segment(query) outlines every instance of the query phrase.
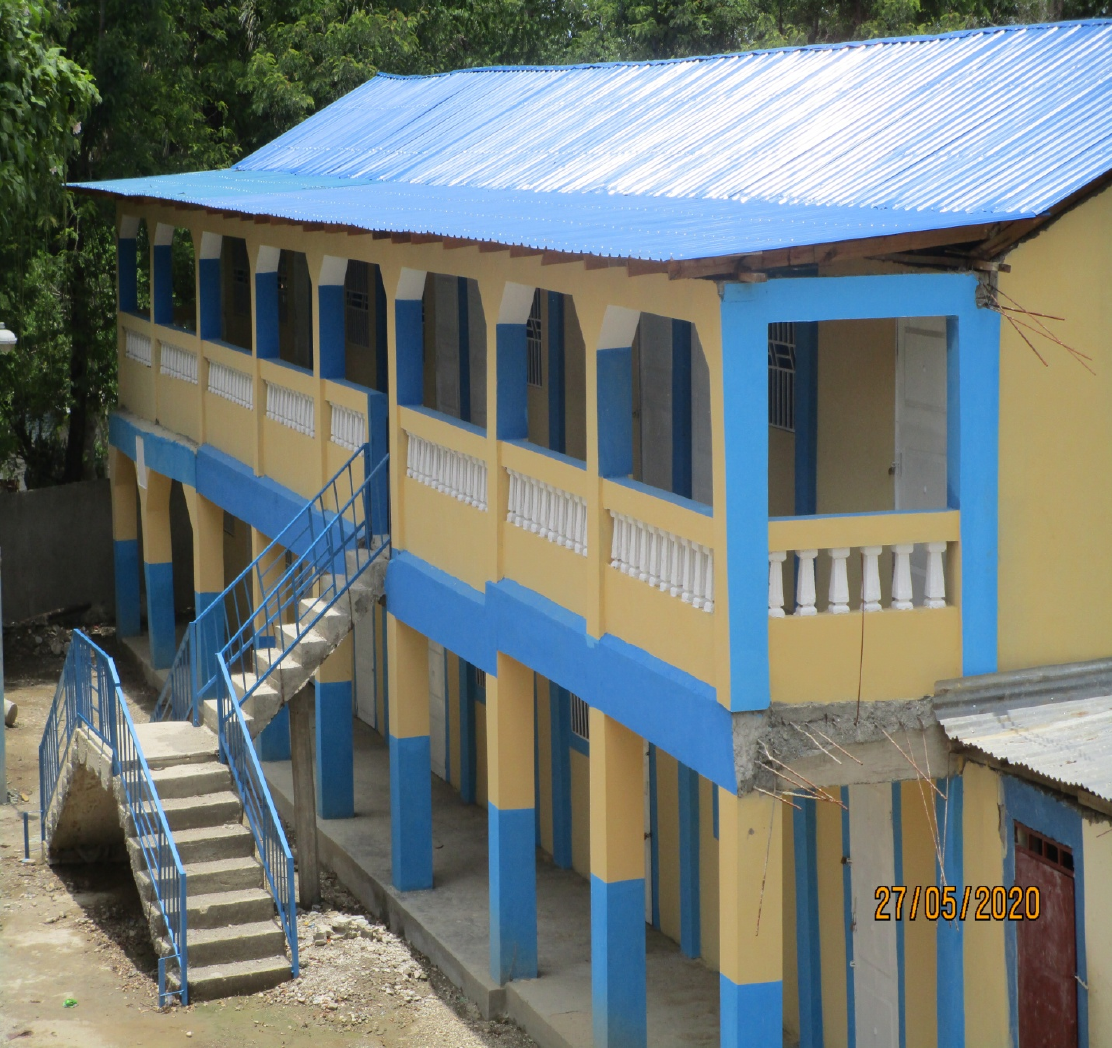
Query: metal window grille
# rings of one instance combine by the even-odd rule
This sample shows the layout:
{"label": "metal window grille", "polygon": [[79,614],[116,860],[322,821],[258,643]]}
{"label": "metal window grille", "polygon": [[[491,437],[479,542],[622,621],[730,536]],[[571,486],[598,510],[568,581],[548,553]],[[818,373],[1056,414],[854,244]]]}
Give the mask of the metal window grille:
{"label": "metal window grille", "polygon": [[585,740],[589,740],[589,706],[585,701],[575,694],[570,694],[570,705],[571,727],[573,734]]}
{"label": "metal window grille", "polygon": [[345,284],[345,320],[346,338],[349,343],[363,347],[370,347],[370,304],[368,264],[352,260],[348,265],[347,278]]}
{"label": "metal window grille", "polygon": [[1074,859],[1072,849],[1018,823],[1014,825],[1016,845],[1036,854],[1049,864],[1058,867],[1071,876],[1075,873]]}
{"label": "metal window grille", "polygon": [[250,314],[250,268],[246,243],[242,238],[229,238],[230,246],[232,281],[232,312],[234,316],[245,317]]}
{"label": "metal window grille", "polygon": [[768,412],[770,426],[794,432],[795,329],[794,323],[769,324],[768,357]]}
{"label": "metal window grille", "polygon": [[531,310],[526,326],[527,344],[527,381],[530,386],[539,387],[543,386],[543,356],[541,302],[540,290],[536,290],[534,294]]}
{"label": "metal window grille", "polygon": [[484,670],[476,668],[475,673],[476,688],[485,690],[486,686],[486,674]]}

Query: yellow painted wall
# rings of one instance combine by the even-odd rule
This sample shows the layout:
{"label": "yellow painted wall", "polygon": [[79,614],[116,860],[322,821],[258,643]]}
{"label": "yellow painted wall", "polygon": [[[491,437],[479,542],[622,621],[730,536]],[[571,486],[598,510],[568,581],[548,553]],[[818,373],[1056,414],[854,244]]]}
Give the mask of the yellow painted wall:
{"label": "yellow painted wall", "polygon": [[1085,888],[1086,951],[1089,1017],[1089,1048],[1112,1048],[1112,910],[1112,822],[1104,818],[1094,817],[1083,822],[1083,853]]}
{"label": "yellow painted wall", "polygon": [[1064,322],[1047,321],[1053,332],[1068,344],[1093,357],[1094,376],[1047,339],[1033,338],[1049,365],[1044,367],[1008,323],[1002,322],[999,508],[999,669],[1004,670],[1108,656],[1112,612],[1106,596],[1112,576],[1112,548],[1106,539],[1112,524],[1112,486],[1104,482],[1112,469],[1112,335],[1112,299],[1107,286],[1112,267],[1112,191],[1107,190],[1072,210],[1007,256],[1013,271],[999,276],[1000,289],[1028,310],[1065,317]]}
{"label": "yellow painted wall", "polygon": [[704,962],[713,970],[718,970],[720,959],[720,922],[719,840],[714,836],[713,813],[713,793],[716,788],[709,780],[700,778],[700,888],[702,955]]}
{"label": "yellow painted wall", "polygon": [[[197,385],[159,372],[155,377],[158,400],[157,421],[162,425],[195,441],[200,441],[201,435],[200,402],[201,392],[200,379]],[[159,339],[154,350],[154,369],[161,368],[162,334],[166,335],[166,342],[198,355],[200,343],[195,335],[177,331],[169,332],[164,328],[155,326],[154,330],[158,333]],[[204,375],[203,362],[198,358],[198,374],[202,379]]]}
{"label": "yellow painted wall", "polygon": [[678,765],[676,759],[658,748],[656,756],[658,859],[660,930],[678,943],[681,934],[679,881]]}
{"label": "yellow painted wall", "polygon": [[[904,916],[905,938],[905,995],[907,1048],[936,1048],[937,1028],[936,999],[936,944],[935,925],[921,918],[910,922],[908,909]],[[904,881],[908,886],[937,884],[933,828],[933,794],[912,779],[901,784],[902,838]]]}
{"label": "yellow painted wall", "polygon": [[572,865],[574,870],[585,878],[590,878],[590,800],[589,757],[574,750],[570,752],[572,819]]}
{"label": "yellow painted wall", "polygon": [[894,459],[895,351],[895,321],[888,320],[822,322],[818,326],[818,404],[817,513],[828,514],[892,510],[894,506],[894,477],[888,472]]}
{"label": "yellow painted wall", "polygon": [[816,847],[820,934],[821,984],[823,1004],[823,1031],[825,1048],[847,1048],[847,985],[846,980],[841,809],[831,803],[816,803]]}
{"label": "yellow painted wall", "polygon": [[476,802],[478,806],[485,809],[488,803],[487,778],[486,716],[486,706],[481,703],[476,703],[475,710],[476,744]]}
{"label": "yellow painted wall", "polygon": [[793,809],[784,803],[782,815],[783,863],[782,870],[783,922],[783,1023],[788,1039],[798,1039],[800,1035],[798,965],[796,918],[796,905]]}

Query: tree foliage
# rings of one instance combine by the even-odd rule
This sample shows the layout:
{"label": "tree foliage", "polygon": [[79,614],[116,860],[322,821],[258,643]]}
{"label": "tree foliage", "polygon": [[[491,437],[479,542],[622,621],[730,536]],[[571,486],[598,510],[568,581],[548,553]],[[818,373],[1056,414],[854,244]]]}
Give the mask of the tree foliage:
{"label": "tree foliage", "polygon": [[456,67],[649,59],[891,35],[906,35],[990,24],[1108,15],[1112,0],[0,0],[0,318],[20,336],[18,350],[0,360],[0,471],[21,461],[30,486],[91,476],[104,470],[106,416],[114,401],[116,356],[113,212],[111,205],[65,192],[63,183],[227,166],[378,73],[432,73]]}

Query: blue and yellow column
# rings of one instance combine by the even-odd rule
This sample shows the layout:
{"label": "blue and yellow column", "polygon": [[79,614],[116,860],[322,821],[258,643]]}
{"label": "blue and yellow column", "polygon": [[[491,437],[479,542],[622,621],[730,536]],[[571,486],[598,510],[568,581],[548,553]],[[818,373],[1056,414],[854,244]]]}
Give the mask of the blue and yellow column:
{"label": "blue and yellow column", "polygon": [[140,592],[138,522],[135,467],[133,462],[117,448],[109,447],[109,470],[111,487],[116,616],[117,631],[120,636],[138,636],[141,630],[140,615]]}
{"label": "blue and yellow column", "polygon": [[595,1048],[644,1048],[647,1042],[644,856],[644,825],[643,744],[641,738],[594,707],[590,711],[590,800],[592,1019]]}
{"label": "blue and yellow column", "polygon": [[488,785],[490,929],[490,962],[492,978],[500,984],[516,979],[537,977],[537,937],[535,833],[533,672],[500,652],[497,658],[497,677],[486,676],[486,725]]}
{"label": "blue and yellow column", "polygon": [[427,638],[387,613],[387,643],[390,678],[388,690],[390,777],[392,878],[395,889],[405,891],[431,888],[433,881],[428,645]]}
{"label": "blue and yellow column", "polygon": [[145,467],[138,477],[143,536],[144,570],[146,585],[146,601],[151,663],[154,669],[168,668],[172,665],[176,649],[174,592],[169,502],[171,482],[169,478]]}
{"label": "blue and yellow column", "polygon": [[719,788],[720,966],[720,1043],[723,1048],[779,1048],[783,1044],[782,933],[782,840],[783,818],[780,801],[754,792],[741,797]]}
{"label": "blue and yellow column", "polygon": [[[256,738],[256,751],[260,761],[283,761],[291,759],[290,719],[288,705],[284,705]],[[274,565],[284,556],[285,550],[277,546],[267,551],[271,540],[257,529],[251,528],[252,560],[259,559],[259,568],[264,578],[269,579],[276,578]],[[259,572],[254,572],[252,578],[252,593],[253,607],[259,609],[262,603],[263,593],[259,585]],[[232,623],[233,631],[241,624]],[[273,642],[277,643],[278,637],[272,637]],[[258,625],[262,624],[261,616]]]}
{"label": "blue and yellow column", "polygon": [[353,742],[353,633],[349,633],[322,665],[316,676],[315,722],[316,726],[316,789],[317,813],[323,820],[354,817]]}
{"label": "blue and yellow column", "polygon": [[[201,619],[203,612],[220,597],[224,587],[224,538],[222,509],[188,485],[182,485],[192,527],[194,581],[195,619]],[[200,679],[198,683],[199,688],[217,676],[218,668],[216,653],[225,641],[222,617],[206,616],[194,634],[196,664]]]}

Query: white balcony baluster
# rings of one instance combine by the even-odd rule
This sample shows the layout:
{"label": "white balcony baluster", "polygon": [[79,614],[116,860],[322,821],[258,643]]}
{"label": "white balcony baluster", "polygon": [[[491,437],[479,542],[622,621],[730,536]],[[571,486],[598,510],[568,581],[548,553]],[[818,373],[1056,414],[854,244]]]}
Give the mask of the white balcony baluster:
{"label": "white balcony baluster", "polygon": [[482,511],[487,510],[487,467],[484,461],[438,444],[407,432],[406,475],[415,481]]}
{"label": "white balcony baluster", "polygon": [[891,607],[896,610],[911,610],[913,606],[913,593],[910,562],[911,555],[914,550],[914,544],[898,544],[893,546],[893,567]]}
{"label": "white balcony baluster", "polygon": [[330,402],[331,413],[331,442],[349,451],[354,451],[366,444],[366,418],[361,412]]}
{"label": "white balcony baluster", "polygon": [[817,614],[816,603],[817,597],[815,575],[815,563],[818,553],[817,549],[810,549],[797,551],[796,607],[794,612],[795,616],[812,616]]}
{"label": "white balcony baluster", "polygon": [[786,552],[780,551],[769,552],[768,613],[770,618],[785,618],[784,605],[783,567],[787,556]]}
{"label": "white balcony baluster", "polygon": [[313,397],[287,388],[272,382],[267,382],[267,417],[274,421],[306,436],[315,437],[315,401]]}
{"label": "white balcony baluster", "polygon": [[[610,565],[617,570],[708,613],[714,611],[714,556],[712,550],[670,532],[611,510],[614,528],[612,541]],[[586,522],[584,505],[579,525],[585,530]]]}
{"label": "white balcony baluster", "polygon": [[151,339],[147,336],[125,328],[125,357],[150,368],[152,364],[152,348]]}
{"label": "white balcony baluster", "polygon": [[[509,499],[506,521],[580,555],[586,556],[586,501],[580,497],[521,473],[507,469],[509,477]],[[621,526],[616,522],[612,541],[611,564],[621,559]]]}
{"label": "white balcony baluster", "polygon": [[162,342],[160,350],[160,373],[169,377],[195,385],[198,383],[198,363],[197,354],[183,348],[170,343]]}
{"label": "white balcony baluster", "polygon": [[864,611],[872,612],[881,611],[881,590],[879,570],[879,557],[884,547],[878,546],[861,547],[862,561],[862,606]]}
{"label": "white balcony baluster", "polygon": [[831,560],[831,571],[828,594],[829,612],[833,614],[844,614],[849,612],[849,589],[847,563],[850,552],[849,547],[829,549]]}
{"label": "white balcony baluster", "polygon": [[215,361],[210,361],[208,371],[208,392],[227,400],[249,410],[253,410],[253,393],[254,383],[251,375]]}
{"label": "white balcony baluster", "polygon": [[946,607],[945,577],[943,557],[947,544],[943,542],[931,542],[926,544],[928,556],[927,570],[925,586],[925,607],[934,609]]}

